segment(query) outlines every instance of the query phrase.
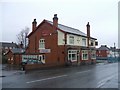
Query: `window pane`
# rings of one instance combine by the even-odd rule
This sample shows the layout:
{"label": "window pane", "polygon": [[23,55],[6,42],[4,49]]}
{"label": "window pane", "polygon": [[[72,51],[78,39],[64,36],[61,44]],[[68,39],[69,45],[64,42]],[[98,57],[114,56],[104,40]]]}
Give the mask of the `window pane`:
{"label": "window pane", "polygon": [[87,60],[88,58],[88,52],[89,51],[86,50],[82,51],[82,58],[83,60]]}
{"label": "window pane", "polygon": [[39,48],[45,48],[45,40],[44,39],[40,39],[39,44]]}
{"label": "window pane", "polygon": [[72,60],[76,60],[76,54],[72,54]]}
{"label": "window pane", "polygon": [[74,44],[74,37],[72,36],[69,37],[69,42],[70,44]]}
{"label": "window pane", "polygon": [[82,45],[85,46],[86,46],[86,39],[84,37],[82,40]]}
{"label": "window pane", "polygon": [[71,54],[68,55],[68,60],[71,60]]}
{"label": "window pane", "polygon": [[77,50],[69,50],[68,53],[68,60],[77,60]]}

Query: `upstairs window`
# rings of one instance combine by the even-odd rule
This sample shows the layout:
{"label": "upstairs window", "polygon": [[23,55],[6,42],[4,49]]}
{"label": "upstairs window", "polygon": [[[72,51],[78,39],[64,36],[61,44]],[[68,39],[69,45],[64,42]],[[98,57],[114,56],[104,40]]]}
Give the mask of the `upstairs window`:
{"label": "upstairs window", "polygon": [[86,46],[86,39],[84,38],[82,38],[82,46]]}
{"label": "upstairs window", "polygon": [[75,37],[71,36],[69,38],[69,44],[74,44],[74,38]]}
{"label": "upstairs window", "polygon": [[95,45],[98,46],[98,42],[96,40]]}
{"label": "upstairs window", "polygon": [[45,39],[40,39],[39,42],[39,49],[45,49]]}
{"label": "upstairs window", "polygon": [[91,42],[91,46],[94,46],[94,44],[95,43]]}
{"label": "upstairs window", "polygon": [[94,46],[94,40],[90,40],[91,44],[90,42],[90,46]]}

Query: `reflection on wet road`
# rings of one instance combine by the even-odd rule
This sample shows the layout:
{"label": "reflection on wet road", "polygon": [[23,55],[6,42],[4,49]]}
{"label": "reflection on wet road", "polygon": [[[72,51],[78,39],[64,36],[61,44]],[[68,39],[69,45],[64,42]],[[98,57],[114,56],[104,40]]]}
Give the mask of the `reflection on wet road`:
{"label": "reflection on wet road", "polygon": [[[3,78],[3,88],[118,88],[118,64],[116,63],[112,63],[110,64],[94,65],[70,67],[58,68],[54,69],[50,69],[42,70],[32,71],[28,73],[18,74],[7,76]],[[4,70],[3,73],[5,72]]]}

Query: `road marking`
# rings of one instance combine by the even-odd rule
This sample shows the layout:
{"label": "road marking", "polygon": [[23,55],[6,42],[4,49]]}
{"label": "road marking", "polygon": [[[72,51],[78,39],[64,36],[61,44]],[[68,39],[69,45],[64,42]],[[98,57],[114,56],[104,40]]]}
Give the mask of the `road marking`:
{"label": "road marking", "polygon": [[99,82],[98,83],[97,89],[98,88],[100,88],[102,86],[108,81],[114,77],[114,75],[113,75],[109,77],[104,79]]}
{"label": "road marking", "polygon": [[62,76],[58,76],[47,78],[43,78],[45,79],[36,80],[27,82],[25,83],[30,83],[43,81],[53,79],[62,77],[69,76],[67,75],[60,75]]}
{"label": "road marking", "polygon": [[[67,75],[60,75],[62,76],[58,76],[47,78],[42,79],[38,80],[35,80],[27,82],[25,83],[30,83],[43,81],[53,79],[62,77],[69,76]],[[88,70],[86,71],[76,72],[78,75],[78,73],[82,73],[91,71],[92,70]]]}
{"label": "road marking", "polygon": [[92,71],[90,70],[85,70],[87,71],[76,72],[78,75],[78,73],[82,73]]}

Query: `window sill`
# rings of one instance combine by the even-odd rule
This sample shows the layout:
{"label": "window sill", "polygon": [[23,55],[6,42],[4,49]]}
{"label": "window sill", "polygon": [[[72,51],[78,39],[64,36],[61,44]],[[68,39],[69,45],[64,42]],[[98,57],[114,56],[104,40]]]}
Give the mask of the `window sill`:
{"label": "window sill", "polygon": [[71,60],[71,62],[76,62],[78,60]]}

